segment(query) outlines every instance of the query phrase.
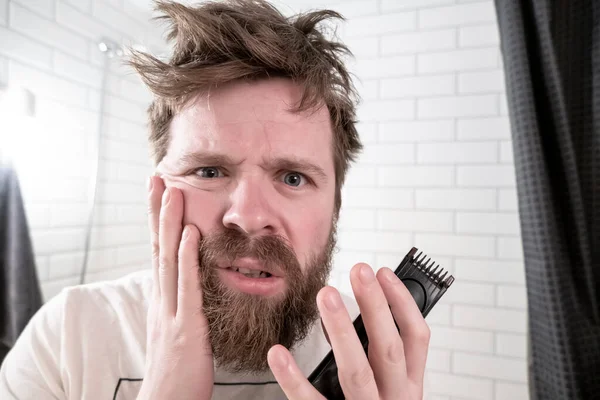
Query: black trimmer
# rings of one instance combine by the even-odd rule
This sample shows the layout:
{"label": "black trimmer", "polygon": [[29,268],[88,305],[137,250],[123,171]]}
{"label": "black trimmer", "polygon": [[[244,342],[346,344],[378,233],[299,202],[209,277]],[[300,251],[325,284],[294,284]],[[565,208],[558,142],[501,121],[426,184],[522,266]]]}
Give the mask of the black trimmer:
{"label": "black trimmer", "polygon": [[[407,254],[394,272],[399,277],[410,292],[424,317],[428,314],[454,281],[454,277],[447,272],[424,254],[421,252],[417,254],[418,249],[413,247]],[[330,351],[308,378],[309,382],[325,397],[329,400],[340,400],[345,398],[338,377],[338,371],[333,351]],[[353,323],[365,353],[368,355],[368,339],[361,315],[359,315]]]}

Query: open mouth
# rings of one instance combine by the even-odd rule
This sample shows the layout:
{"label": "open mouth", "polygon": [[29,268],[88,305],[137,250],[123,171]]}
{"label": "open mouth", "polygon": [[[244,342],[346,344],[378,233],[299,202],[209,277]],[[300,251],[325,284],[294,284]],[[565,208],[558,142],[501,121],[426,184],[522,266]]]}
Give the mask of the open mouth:
{"label": "open mouth", "polygon": [[235,290],[249,294],[264,296],[275,296],[284,292],[286,287],[286,281],[283,274],[280,274],[275,268],[268,271],[269,267],[253,260],[249,259],[240,259],[219,268],[221,278],[226,285]]}
{"label": "open mouth", "polygon": [[234,267],[227,268],[229,269],[244,275],[245,276],[251,278],[268,278],[274,276],[268,272],[256,270],[254,270],[246,268],[239,268],[234,266]]}

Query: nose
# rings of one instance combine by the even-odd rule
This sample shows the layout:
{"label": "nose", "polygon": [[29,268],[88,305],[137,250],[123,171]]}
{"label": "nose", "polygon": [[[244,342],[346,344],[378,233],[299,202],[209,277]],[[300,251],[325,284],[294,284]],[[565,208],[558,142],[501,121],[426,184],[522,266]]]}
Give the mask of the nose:
{"label": "nose", "polygon": [[245,233],[250,236],[276,233],[277,229],[277,219],[273,205],[277,201],[273,197],[275,194],[270,191],[268,185],[257,178],[239,181],[230,196],[230,203],[223,217],[223,223],[226,228],[238,230]]}

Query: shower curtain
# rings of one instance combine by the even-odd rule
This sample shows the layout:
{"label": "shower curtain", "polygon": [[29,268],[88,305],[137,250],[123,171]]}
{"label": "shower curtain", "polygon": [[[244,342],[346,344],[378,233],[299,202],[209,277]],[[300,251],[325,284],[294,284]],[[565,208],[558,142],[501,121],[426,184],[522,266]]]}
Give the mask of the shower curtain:
{"label": "shower curtain", "polygon": [[32,245],[26,216],[17,175],[11,165],[0,162],[0,364],[19,336],[31,318],[42,305],[42,297],[37,275]]}
{"label": "shower curtain", "polygon": [[507,94],[512,132],[528,298],[530,353],[529,379],[531,399],[550,400],[600,399],[600,225],[600,3],[592,0],[495,0],[506,76]]}

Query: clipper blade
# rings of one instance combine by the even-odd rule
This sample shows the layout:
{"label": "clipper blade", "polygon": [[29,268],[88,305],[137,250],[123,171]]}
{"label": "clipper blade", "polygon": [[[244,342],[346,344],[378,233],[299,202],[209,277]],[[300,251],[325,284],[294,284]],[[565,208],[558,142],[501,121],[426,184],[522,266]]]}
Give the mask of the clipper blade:
{"label": "clipper blade", "polygon": [[425,317],[454,281],[454,277],[447,272],[442,267],[429,257],[422,252],[417,253],[418,249],[413,247],[407,254],[394,272],[400,278],[411,293],[424,317]]}

